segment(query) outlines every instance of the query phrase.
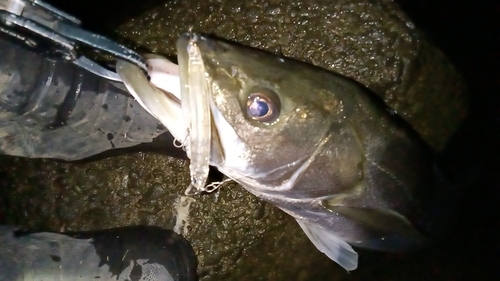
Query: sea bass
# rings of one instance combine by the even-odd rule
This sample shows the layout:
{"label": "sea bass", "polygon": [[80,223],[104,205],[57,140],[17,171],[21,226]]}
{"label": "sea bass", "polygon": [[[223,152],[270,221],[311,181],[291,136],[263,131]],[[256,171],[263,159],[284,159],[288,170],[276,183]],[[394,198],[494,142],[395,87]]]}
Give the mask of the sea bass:
{"label": "sea bass", "polygon": [[[210,164],[260,198],[273,204],[295,218],[302,229],[318,249],[347,270],[355,270],[358,256],[351,246],[387,251],[399,251],[417,248],[427,243],[429,236],[448,223],[449,211],[441,204],[446,201],[448,190],[436,175],[433,153],[411,127],[364,87],[345,77],[309,64],[251,48],[197,34],[185,34],[177,41],[181,81],[186,81],[188,57],[188,47],[195,45],[201,55],[212,123],[210,154]],[[154,100],[153,115],[163,117],[177,111],[176,118],[162,123],[180,140],[190,136],[185,127],[180,129],[178,124],[182,117],[179,101],[170,95],[147,94],[132,83],[128,85],[141,100]],[[170,105],[170,113],[163,113],[158,107],[158,99]]]}

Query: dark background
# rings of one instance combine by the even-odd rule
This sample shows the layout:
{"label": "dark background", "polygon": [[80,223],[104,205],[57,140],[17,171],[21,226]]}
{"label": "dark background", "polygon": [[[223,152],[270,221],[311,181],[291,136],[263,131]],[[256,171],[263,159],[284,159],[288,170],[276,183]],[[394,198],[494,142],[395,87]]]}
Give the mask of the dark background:
{"label": "dark background", "polygon": [[[435,266],[436,276],[442,276],[437,280],[500,280],[500,126],[500,1],[402,0],[397,1],[404,10],[427,35],[446,55],[464,76],[470,88],[470,114],[460,130],[445,151],[447,157],[457,164],[458,173],[475,173],[475,180],[467,184],[460,209],[459,223],[453,237],[443,246],[449,257],[443,257],[443,262]],[[443,274],[438,274],[444,268],[448,271]]]}

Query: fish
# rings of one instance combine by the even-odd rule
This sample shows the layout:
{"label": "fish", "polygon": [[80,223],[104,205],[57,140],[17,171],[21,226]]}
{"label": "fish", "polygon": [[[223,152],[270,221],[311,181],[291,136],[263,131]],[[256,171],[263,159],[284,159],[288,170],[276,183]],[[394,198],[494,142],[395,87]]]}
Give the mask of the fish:
{"label": "fish", "polygon": [[[272,204],[292,216],[317,249],[348,271],[356,269],[358,265],[358,254],[352,247],[383,251],[412,251],[433,243],[435,239],[448,229],[453,212],[449,202],[452,189],[439,172],[434,153],[416,131],[367,88],[349,78],[311,64],[217,38],[197,33],[185,33],[177,41],[180,82],[188,80],[189,47],[196,46],[203,62],[206,94],[209,100],[211,127],[210,164],[254,195]],[[162,99],[179,112],[181,99],[172,99],[170,95],[157,96],[161,91],[170,92],[170,86],[157,91],[155,97],[146,94],[131,82],[129,86],[142,99]],[[181,113],[163,124],[176,136],[189,137],[186,127],[179,129],[179,120],[183,120]],[[153,114],[161,117],[166,115],[160,110]]]}

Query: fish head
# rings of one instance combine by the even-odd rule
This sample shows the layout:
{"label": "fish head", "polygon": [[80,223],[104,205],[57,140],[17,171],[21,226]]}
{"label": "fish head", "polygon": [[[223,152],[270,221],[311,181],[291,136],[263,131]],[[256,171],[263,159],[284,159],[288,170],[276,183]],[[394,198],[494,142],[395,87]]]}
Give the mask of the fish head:
{"label": "fish head", "polygon": [[[338,106],[338,101],[331,95],[321,90],[323,76],[312,73],[305,75],[300,70],[301,65],[290,59],[284,59],[273,54],[220,40],[213,39],[200,35],[196,35],[195,43],[199,49],[203,59],[207,86],[210,96],[210,108],[215,128],[212,132],[212,155],[221,155],[219,161],[212,161],[224,174],[256,192],[272,193],[285,191],[291,188],[294,176],[315,152],[328,129],[328,120],[325,116],[328,107]],[[193,39],[193,35],[183,35],[179,41],[178,46],[179,56],[187,56],[186,47]],[[313,93],[310,89],[319,89]]]}

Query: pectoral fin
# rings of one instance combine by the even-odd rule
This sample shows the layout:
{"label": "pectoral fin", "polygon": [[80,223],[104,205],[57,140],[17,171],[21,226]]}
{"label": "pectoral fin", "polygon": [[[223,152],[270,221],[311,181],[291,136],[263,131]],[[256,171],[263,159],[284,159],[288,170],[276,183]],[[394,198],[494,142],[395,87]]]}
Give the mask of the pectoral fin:
{"label": "pectoral fin", "polygon": [[352,245],[376,250],[391,251],[402,251],[420,247],[426,242],[427,238],[420,233],[405,217],[394,211],[389,210],[339,206],[332,206],[325,204],[325,207],[331,211],[335,215],[343,218],[344,223],[351,232],[349,236],[352,238],[348,242]]}
{"label": "pectoral fin", "polygon": [[357,268],[358,258],[358,254],[354,251],[350,245],[332,233],[328,231],[313,225],[297,219],[299,225],[311,241],[317,248],[331,259],[336,262],[346,270],[351,271]]}

